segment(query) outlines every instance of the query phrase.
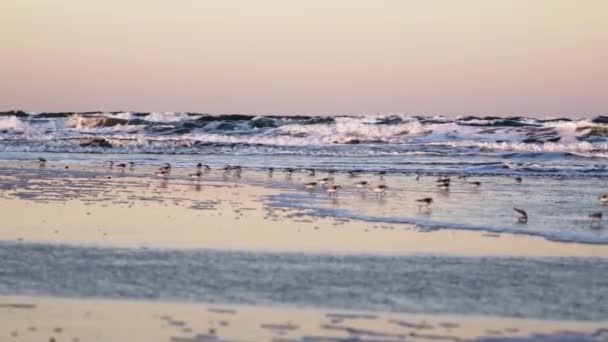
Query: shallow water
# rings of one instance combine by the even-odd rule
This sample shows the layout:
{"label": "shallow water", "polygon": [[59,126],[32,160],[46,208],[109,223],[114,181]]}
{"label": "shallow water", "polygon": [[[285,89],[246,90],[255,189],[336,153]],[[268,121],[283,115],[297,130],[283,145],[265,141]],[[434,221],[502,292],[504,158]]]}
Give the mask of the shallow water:
{"label": "shallow water", "polygon": [[0,294],[10,294],[169,300],[266,305],[277,305],[422,313],[463,314],[486,314],[495,316],[573,320],[608,320],[607,294],[608,282],[608,264],[601,259],[585,258],[517,258],[425,256],[317,255],[313,254],[237,252],[205,250],[168,250],[100,248],[53,245],[0,243],[0,272],[3,280],[0,284]]}

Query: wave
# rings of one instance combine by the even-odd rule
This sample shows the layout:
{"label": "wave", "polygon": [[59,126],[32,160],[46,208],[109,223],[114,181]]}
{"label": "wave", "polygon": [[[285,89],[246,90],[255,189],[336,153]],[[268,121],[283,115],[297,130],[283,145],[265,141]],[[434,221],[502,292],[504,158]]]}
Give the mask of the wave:
{"label": "wave", "polygon": [[77,147],[87,140],[106,141],[105,148],[112,148],[126,144],[142,146],[159,146],[164,144],[173,151],[178,144],[186,149],[211,144],[229,144],[253,146],[320,147],[361,145],[356,149],[374,154],[381,150],[389,154],[391,150],[400,150],[443,153],[447,150],[477,152],[553,153],[560,152],[576,154],[581,157],[608,158],[608,117],[604,116],[588,119],[504,117],[475,117],[471,116],[451,118],[439,116],[428,117],[401,115],[350,116],[283,116],[279,115],[261,116],[235,114],[215,115],[192,113],[153,112],[149,113],[123,112],[51,113],[29,113],[15,111],[0,113],[0,142],[6,145],[12,142],[31,143],[53,142],[57,145]]}

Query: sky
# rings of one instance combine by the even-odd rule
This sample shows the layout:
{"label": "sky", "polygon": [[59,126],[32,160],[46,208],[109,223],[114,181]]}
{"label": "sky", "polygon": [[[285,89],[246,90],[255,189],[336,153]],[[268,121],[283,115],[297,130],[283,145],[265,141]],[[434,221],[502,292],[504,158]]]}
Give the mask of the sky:
{"label": "sky", "polygon": [[355,114],[400,113],[424,115],[466,115],[589,116],[608,113],[608,0],[221,0],[1,0],[0,5],[0,110],[19,109],[34,111],[128,110],[135,111],[187,111],[209,113],[290,114]]}

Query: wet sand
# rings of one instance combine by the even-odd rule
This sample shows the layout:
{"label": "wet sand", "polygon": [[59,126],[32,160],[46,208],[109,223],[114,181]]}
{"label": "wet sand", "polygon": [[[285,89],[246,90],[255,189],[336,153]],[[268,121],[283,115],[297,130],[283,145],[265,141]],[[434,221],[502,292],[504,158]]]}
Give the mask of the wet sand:
{"label": "wet sand", "polygon": [[193,304],[162,302],[146,302],[87,299],[88,300],[40,297],[0,296],[0,336],[3,341],[110,341],[114,342],[147,341],[177,341],[181,342],[210,341],[286,341],[317,340],[334,341],[343,340],[374,341],[458,341],[482,338],[543,336],[571,336],[600,338],[608,336],[608,322],[582,322],[529,320],[483,317],[459,317],[444,315],[416,315],[328,310],[298,309],[286,307],[259,307],[210,304]]}
{"label": "wet sand", "polygon": [[514,234],[442,229],[430,231],[406,224],[373,223],[346,219],[307,216],[304,211],[271,207],[266,200],[267,196],[279,194],[280,189],[266,187],[255,181],[266,176],[263,172],[247,171],[248,181],[223,176],[219,170],[199,181],[187,179],[187,170],[175,170],[169,180],[151,176],[154,169],[138,167],[142,177],[134,177],[131,173],[104,169],[99,173],[99,167],[73,166],[67,170],[60,164],[55,170],[48,167],[42,170],[26,163],[20,168],[21,176],[9,169],[0,170],[0,179],[5,184],[0,194],[0,205],[3,209],[4,229],[0,230],[0,240],[31,242],[44,242],[136,247],[147,246],[189,248],[236,249],[241,250],[379,254],[428,253],[439,254],[517,256],[557,256],[608,257],[608,245],[554,242],[540,237]]}
{"label": "wet sand", "polygon": [[[270,187],[260,180],[268,178],[265,172],[248,170],[243,179],[216,170],[199,180],[187,177],[192,170],[175,169],[169,179],[154,177],[154,167],[138,166],[136,171],[109,170],[106,166],[58,163],[42,168],[31,162],[0,162],[0,207],[3,215],[0,242],[43,243],[109,247],[232,250],[262,252],[275,251],[334,254],[409,255],[427,255],[608,258],[608,245],[554,242],[537,236],[447,229],[425,230],[414,225],[375,223],[346,219],[310,216],[303,210],[279,208],[270,204],[268,198],[283,191],[279,182]],[[369,341],[426,340],[456,341],[481,337],[528,336],[535,334],[552,334],[558,336],[580,333],[593,337],[605,336],[606,321],[567,321],[468,316],[402,314],[383,312],[350,312],[292,307],[201,304],[98,299],[72,299],[17,295],[10,292],[0,297],[0,341],[166,341],[185,342],[222,340],[231,341],[275,341],[318,340],[335,341],[348,338]],[[304,177],[293,180],[303,185]],[[277,174],[282,180],[287,175]]]}

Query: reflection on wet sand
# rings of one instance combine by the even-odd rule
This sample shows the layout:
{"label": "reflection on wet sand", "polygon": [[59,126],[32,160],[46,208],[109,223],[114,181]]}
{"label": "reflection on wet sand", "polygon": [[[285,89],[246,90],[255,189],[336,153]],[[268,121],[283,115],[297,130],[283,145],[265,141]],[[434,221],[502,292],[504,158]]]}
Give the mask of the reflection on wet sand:
{"label": "reflection on wet sand", "polygon": [[579,341],[603,341],[608,335],[608,322],[585,323],[581,322],[504,319],[484,317],[460,317],[444,315],[417,315],[282,308],[241,306],[188,304],[161,302],[154,303],[104,300],[87,300],[34,297],[0,296],[0,336],[7,341],[99,341],[120,342],[141,341],[154,342],[158,341],[189,342],[213,341],[445,341],[486,340],[516,338],[525,342],[528,338]]}
{"label": "reflection on wet sand", "polygon": [[[268,180],[266,172],[247,171],[247,180],[237,179],[223,180],[222,174],[211,174],[200,180],[192,180],[187,175],[188,170],[173,169],[171,179],[153,177],[154,168],[137,167],[137,172],[115,170],[109,175],[91,166],[73,166],[68,170],[61,168],[50,170],[48,166],[43,172],[37,168],[0,168],[0,199],[5,227],[0,233],[0,239],[26,241],[52,241],[66,243],[87,243],[134,246],[144,245],[266,250],[282,250],[369,253],[440,253],[475,255],[585,256],[602,257],[608,256],[608,245],[566,244],[548,241],[539,237],[507,234],[488,234],[480,232],[443,229],[430,232],[414,225],[365,222],[354,219],[311,216],[305,210],[291,209],[273,205],[268,199],[296,190],[315,201],[326,201],[334,209],[379,210],[393,210],[395,191],[379,199],[369,195],[360,205],[344,195],[330,198],[321,193],[308,194],[304,189],[286,189],[282,180]],[[420,210],[417,202],[413,201],[412,212],[421,217],[429,217],[439,210]],[[361,195],[355,190],[354,199]]]}

